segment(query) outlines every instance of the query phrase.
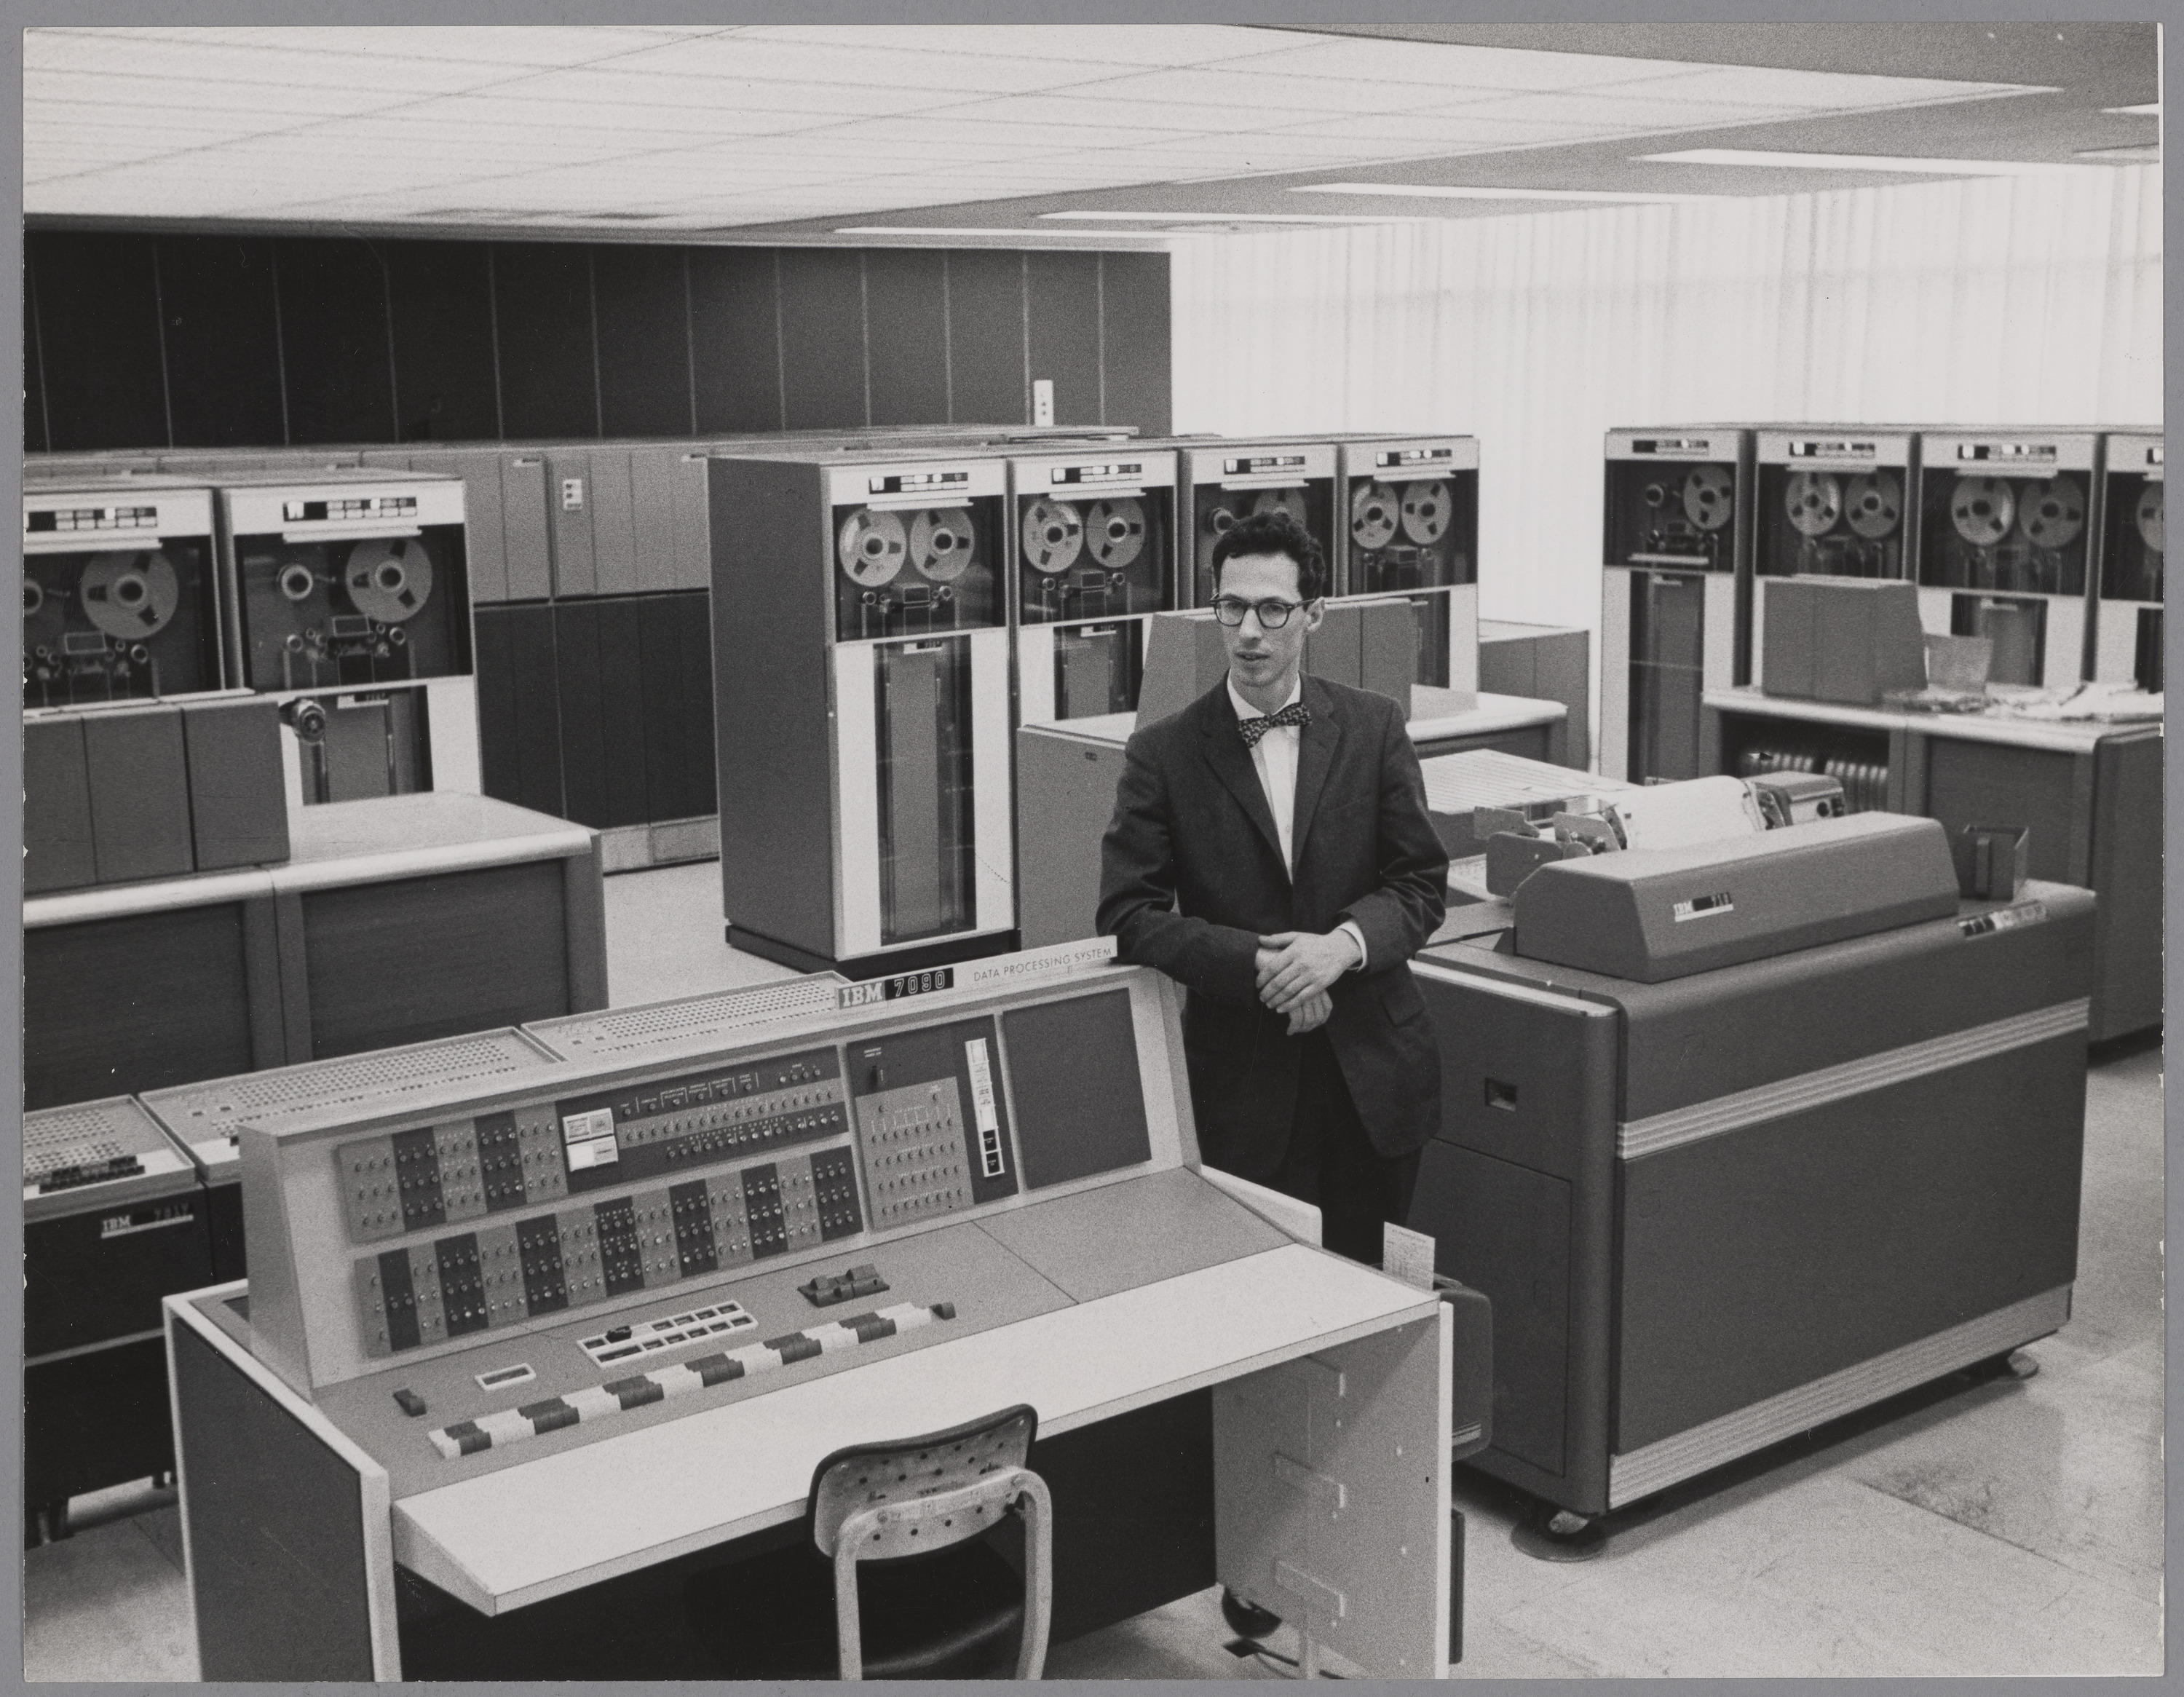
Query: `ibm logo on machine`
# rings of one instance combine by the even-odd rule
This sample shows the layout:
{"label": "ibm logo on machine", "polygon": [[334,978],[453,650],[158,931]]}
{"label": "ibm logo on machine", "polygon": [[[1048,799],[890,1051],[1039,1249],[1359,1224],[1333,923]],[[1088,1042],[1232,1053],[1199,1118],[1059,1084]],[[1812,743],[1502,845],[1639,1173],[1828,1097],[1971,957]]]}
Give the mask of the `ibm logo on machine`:
{"label": "ibm logo on machine", "polygon": [[1677,923],[1734,911],[1734,904],[1730,893],[1719,893],[1676,902],[1672,910],[1674,921]]}
{"label": "ibm logo on machine", "polygon": [[939,968],[866,982],[844,985],[837,993],[838,1009],[845,1010],[879,1004],[889,1000],[950,988],[956,983],[953,968]]}

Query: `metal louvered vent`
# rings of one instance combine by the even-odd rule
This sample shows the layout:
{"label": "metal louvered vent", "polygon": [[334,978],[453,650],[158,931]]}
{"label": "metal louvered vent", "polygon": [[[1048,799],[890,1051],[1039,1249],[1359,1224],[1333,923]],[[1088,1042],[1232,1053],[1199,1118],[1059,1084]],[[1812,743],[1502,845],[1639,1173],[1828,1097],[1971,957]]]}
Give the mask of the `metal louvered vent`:
{"label": "metal louvered vent", "polygon": [[37,1110],[25,1116],[22,1127],[25,1182],[32,1183],[62,1168],[94,1166],[124,1158],[164,1150],[169,1147],[156,1127],[129,1098],[119,1098]]}
{"label": "metal louvered vent", "polygon": [[834,1011],[839,976],[823,973],[777,981],[749,988],[627,1009],[536,1022],[525,1028],[534,1038],[570,1060],[582,1060],[668,1046],[682,1046],[697,1040],[774,1020]]}
{"label": "metal louvered vent", "polygon": [[291,1115],[314,1114],[354,1104],[536,1071],[549,1064],[549,1058],[520,1032],[510,1028],[254,1073],[144,1094],[143,1102],[176,1134],[194,1143],[248,1123],[265,1127]]}

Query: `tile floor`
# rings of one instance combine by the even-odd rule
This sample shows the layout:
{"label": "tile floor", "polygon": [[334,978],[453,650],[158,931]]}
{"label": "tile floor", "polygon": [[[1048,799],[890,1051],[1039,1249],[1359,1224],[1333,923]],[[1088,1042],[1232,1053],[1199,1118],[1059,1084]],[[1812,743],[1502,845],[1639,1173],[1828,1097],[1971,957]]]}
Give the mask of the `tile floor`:
{"label": "tile floor", "polygon": [[[2031,1381],[1957,1379],[1926,1387],[1629,1511],[1602,1557],[1588,1564],[1546,1565],[1517,1552],[1507,1537],[1522,1503],[1496,1481],[1460,1471],[1457,1499],[1468,1517],[1464,1677],[2073,1674],[2159,1675],[2163,1670],[2162,1090],[2159,1047],[2128,1039],[2098,1052],[2090,1077],[2079,1275],[2071,1323],[2030,1350],[2042,1369]],[[72,1537],[25,1553],[25,1678],[28,1680],[171,1681],[195,1676],[174,1498],[142,1485],[78,1500]],[[730,951],[719,926],[717,865],[705,863],[614,877],[607,889],[611,997],[620,1005],[783,976],[785,970]],[[1215,1593],[1208,1592],[1053,1650],[1050,1678],[1239,1678],[1277,1677],[1284,1669],[1229,1655]],[[1269,1647],[1294,1655],[1285,1633]]]}

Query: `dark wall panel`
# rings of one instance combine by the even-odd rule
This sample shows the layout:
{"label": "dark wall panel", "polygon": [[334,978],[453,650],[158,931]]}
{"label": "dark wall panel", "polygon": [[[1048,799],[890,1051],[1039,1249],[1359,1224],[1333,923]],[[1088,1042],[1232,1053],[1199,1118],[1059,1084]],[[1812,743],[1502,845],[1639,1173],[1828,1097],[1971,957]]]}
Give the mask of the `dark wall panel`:
{"label": "dark wall panel", "polygon": [[1033,380],[1053,381],[1056,425],[1100,425],[1101,414],[1100,254],[1061,252],[1026,254],[1026,299],[1030,355],[1028,376]]}
{"label": "dark wall panel", "polygon": [[281,375],[273,243],[262,238],[164,236],[159,238],[160,291],[166,348],[168,396],[176,448],[284,444],[287,437]]}
{"label": "dark wall panel", "polygon": [[861,255],[853,250],[788,248],[780,253],[780,303],[787,427],[791,429],[861,427],[866,423],[865,337]]}
{"label": "dark wall panel", "polygon": [[783,417],[774,253],[771,249],[701,248],[690,253],[690,298],[693,372],[699,433],[724,434],[780,430]]}
{"label": "dark wall panel", "polygon": [[601,431],[605,436],[685,436],[693,431],[689,341],[683,249],[662,246],[598,246],[592,250],[598,335]]}
{"label": "dark wall panel", "polygon": [[950,343],[953,392],[952,420],[958,422],[1021,424],[1029,422],[1023,331],[1023,256],[1015,253],[960,252],[948,255]]}
{"label": "dark wall panel", "polygon": [[1111,253],[1101,255],[1106,409],[1104,424],[1134,426],[1146,435],[1166,435],[1172,431],[1169,265],[1167,254]]}
{"label": "dark wall panel", "polygon": [[[695,692],[687,676],[683,625],[694,620],[704,625],[710,615],[705,595],[683,593],[644,598],[637,604],[640,665],[644,681],[643,757],[649,802],[655,818],[682,818],[706,810],[690,806],[692,744],[697,732],[688,704]],[[698,683],[710,700],[711,680],[709,671]],[[710,737],[701,739],[708,761],[711,755]]]}
{"label": "dark wall panel", "polygon": [[492,255],[504,432],[513,439],[596,437],[599,421],[588,251],[579,246],[547,243],[497,243]]}
{"label": "dark wall panel", "polygon": [[24,445],[26,452],[48,451],[42,370],[36,328],[34,280],[26,264],[24,281],[25,418]]}
{"label": "dark wall panel", "polygon": [[[598,652],[601,685],[601,741],[604,765],[604,822],[611,827],[647,823],[654,815],[649,808],[645,758],[645,698],[651,686],[644,676],[640,635],[642,598],[616,598],[598,602]],[[705,616],[702,605],[693,615],[702,628]]]}
{"label": "dark wall panel", "polygon": [[154,245],[151,236],[67,231],[31,231],[25,234],[25,253],[37,292],[51,449],[59,451],[170,444],[163,373]]}
{"label": "dark wall panel", "polygon": [[932,250],[874,249],[866,254],[866,326],[872,422],[876,425],[943,423],[949,421],[945,254]]}
{"label": "dark wall panel", "polygon": [[278,242],[279,294],[289,438],[294,443],[388,442],[396,439],[386,271],[380,245],[361,241],[297,238]]}
{"label": "dark wall panel", "polygon": [[603,743],[602,676],[599,644],[599,602],[587,598],[557,604],[553,609],[555,662],[559,679],[564,817],[595,828],[606,824],[606,751]]}
{"label": "dark wall panel", "polygon": [[1058,424],[1120,423],[1160,434],[1170,429],[1168,264],[1165,255],[754,248],[117,235],[32,230],[26,236],[26,440],[32,451],[326,442],[582,440],[600,436],[722,436],[796,428],[938,422],[1028,423],[1029,379],[1054,380]]}
{"label": "dark wall panel", "polygon": [[476,678],[482,787],[488,795],[549,815],[564,816],[559,683],[552,605],[532,604],[478,607],[474,615],[476,639]]}
{"label": "dark wall panel", "polygon": [[476,242],[398,242],[386,247],[393,338],[396,407],[401,441],[493,440],[502,437],[493,332],[493,307],[486,247]]}

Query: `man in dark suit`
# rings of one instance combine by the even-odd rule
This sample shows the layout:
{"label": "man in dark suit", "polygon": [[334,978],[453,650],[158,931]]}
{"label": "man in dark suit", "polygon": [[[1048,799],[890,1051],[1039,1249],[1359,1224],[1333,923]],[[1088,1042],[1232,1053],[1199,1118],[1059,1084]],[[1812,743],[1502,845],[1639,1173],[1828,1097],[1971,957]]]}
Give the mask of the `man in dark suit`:
{"label": "man in dark suit", "polygon": [[1186,986],[1185,1049],[1201,1153],[1209,1163],[1320,1206],[1327,1248],[1378,1265],[1383,1221],[1406,1219],[1421,1149],[1440,1122],[1438,1052],[1407,963],[1443,918],[1448,860],[1426,812],[1419,765],[1400,709],[1386,698],[1301,673],[1305,639],[1324,619],[1325,565],[1317,542],[1286,515],[1269,513],[1238,522],[1214,548],[1215,608],[1230,660],[1224,682],[1188,707],[1132,736],[1104,848],[1098,930],[1117,937],[1122,960],[1153,965]]}

